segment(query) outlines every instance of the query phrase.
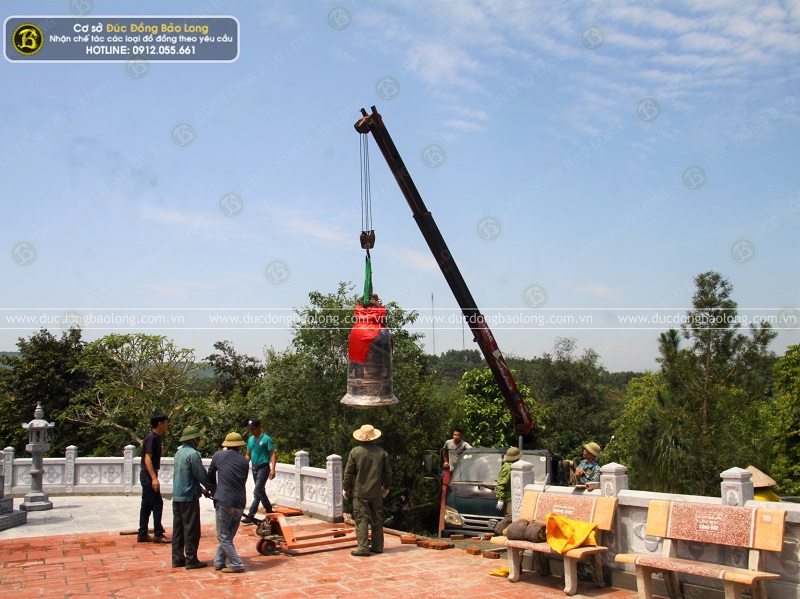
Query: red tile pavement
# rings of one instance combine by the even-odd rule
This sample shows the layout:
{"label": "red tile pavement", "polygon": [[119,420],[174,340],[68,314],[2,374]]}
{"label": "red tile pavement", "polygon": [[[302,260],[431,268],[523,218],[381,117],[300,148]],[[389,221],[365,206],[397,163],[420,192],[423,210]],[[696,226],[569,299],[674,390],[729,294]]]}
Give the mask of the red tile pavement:
{"label": "red tile pavement", "polygon": [[[169,595],[172,599],[246,597],[293,599],[324,598],[383,599],[397,597],[412,599],[528,599],[563,599],[563,580],[556,577],[543,578],[527,571],[518,583],[489,575],[489,571],[505,565],[505,560],[492,560],[470,555],[458,548],[439,551],[401,544],[398,536],[386,535],[386,553],[365,558],[350,556],[351,546],[311,551],[290,555],[280,552],[272,556],[261,556],[257,551],[253,527],[241,527],[234,543],[249,570],[242,574],[225,574],[214,571],[212,559],[217,545],[213,526],[203,525],[199,559],[209,562],[209,567],[192,571],[171,568],[170,545],[138,544],[135,536],[101,533],[16,539],[0,541],[0,587],[3,599],[44,599],[89,597],[130,598]],[[600,589],[582,583],[579,590],[584,596],[608,599],[636,599],[636,592],[609,588]],[[315,520],[301,518],[292,524],[295,534],[306,524],[319,525]]]}

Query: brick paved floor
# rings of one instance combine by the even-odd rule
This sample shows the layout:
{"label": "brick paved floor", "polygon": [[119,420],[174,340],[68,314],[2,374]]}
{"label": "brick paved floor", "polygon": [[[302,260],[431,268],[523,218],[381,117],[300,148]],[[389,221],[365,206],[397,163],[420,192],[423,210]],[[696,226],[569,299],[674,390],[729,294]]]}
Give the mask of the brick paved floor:
{"label": "brick paved floor", "polygon": [[[271,557],[257,554],[254,527],[241,527],[234,543],[249,570],[242,574],[224,574],[214,570],[212,560],[216,545],[213,525],[203,524],[199,555],[210,567],[192,571],[171,568],[170,545],[138,544],[135,537],[105,532],[0,540],[0,586],[2,599],[44,599],[90,597],[124,598],[166,596],[173,598],[294,598],[423,599],[564,599],[562,580],[556,577],[543,578],[527,571],[518,583],[509,583],[507,579],[490,576],[489,571],[505,565],[505,559],[493,560],[471,555],[460,549],[439,551],[401,544],[398,536],[386,535],[386,553],[365,558],[352,557],[351,546],[292,555],[279,552]],[[598,589],[589,584],[581,584],[578,597],[595,597],[607,599],[636,599],[636,593],[612,588]],[[294,533],[303,532],[303,526],[318,527],[321,523],[309,518],[291,518]]]}

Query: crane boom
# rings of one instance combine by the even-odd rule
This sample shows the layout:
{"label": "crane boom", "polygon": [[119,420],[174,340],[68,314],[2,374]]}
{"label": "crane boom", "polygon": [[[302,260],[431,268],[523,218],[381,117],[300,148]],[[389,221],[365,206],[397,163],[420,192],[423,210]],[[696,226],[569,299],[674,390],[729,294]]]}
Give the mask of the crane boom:
{"label": "crane boom", "polygon": [[478,308],[431,214],[427,209],[375,106],[370,115],[362,108],[362,118],[356,122],[355,129],[361,134],[372,134],[411,209],[416,222],[458,303],[480,349],[500,389],[506,404],[512,415],[515,433],[524,447],[533,447],[535,423],[522,398],[512,374],[484,317]]}

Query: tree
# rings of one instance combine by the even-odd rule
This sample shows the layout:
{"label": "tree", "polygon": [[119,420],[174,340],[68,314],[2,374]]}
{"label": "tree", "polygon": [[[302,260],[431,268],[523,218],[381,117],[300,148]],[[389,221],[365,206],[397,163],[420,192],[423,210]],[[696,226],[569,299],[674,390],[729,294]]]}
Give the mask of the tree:
{"label": "tree", "polygon": [[17,344],[19,355],[0,355],[0,387],[6,392],[0,409],[9,416],[0,419],[0,432],[5,443],[22,453],[28,436],[20,425],[32,419],[38,401],[42,402],[46,420],[58,422],[48,437],[54,455],[62,455],[65,448],[79,438],[91,437],[87,431],[80,432],[80,427],[63,419],[72,398],[84,392],[88,386],[89,380],[85,373],[74,370],[81,358],[85,345],[81,338],[81,329],[73,327],[62,333],[60,339],[44,328],[27,339],[19,338]]}
{"label": "tree", "polygon": [[774,450],[775,458],[772,469],[772,474],[783,494],[790,495],[800,495],[800,344],[788,347],[785,353],[775,364],[775,390],[778,395],[776,400],[778,429],[775,438]]}
{"label": "tree", "polygon": [[441,378],[460,381],[465,372],[474,368],[480,368],[484,363],[484,359],[479,350],[457,350],[453,349],[443,353],[439,356],[430,356],[429,360],[432,368]]}
{"label": "tree", "polygon": [[[649,469],[653,475],[654,490],[688,493],[706,494],[718,484],[720,472],[734,465],[752,462],[764,452],[764,431],[760,429],[760,410],[770,399],[767,393],[774,355],[767,349],[775,334],[767,323],[750,327],[749,335],[741,334],[736,302],[731,298],[732,285],[718,273],[711,271],[695,277],[696,290],[692,299],[693,309],[689,311],[681,331],[671,330],[661,335],[659,345],[661,370],[665,384],[648,416],[648,422],[639,432],[639,451],[634,457],[636,469]],[[681,347],[684,340],[688,341],[688,347]]]}
{"label": "tree", "polygon": [[[515,435],[510,411],[491,371],[487,367],[472,369],[464,374],[458,386],[458,395],[455,401],[455,409],[451,428],[459,426],[463,429],[464,437],[472,445],[478,447],[509,447],[518,445],[518,440]],[[531,410],[530,391],[525,385],[519,383],[518,388],[521,397],[531,411],[535,421],[539,422],[543,413],[535,413]]]}
{"label": "tree", "polygon": [[543,413],[536,423],[539,429],[538,445],[568,458],[579,458],[584,444],[593,441],[604,447],[612,435],[611,422],[619,412],[622,403],[613,400],[609,390],[599,384],[601,373],[605,372],[599,362],[599,355],[592,349],[585,350],[580,356],[576,356],[576,340],[571,338],[557,338],[552,353],[546,353],[528,367],[522,368],[517,381],[529,385],[535,407]]}
{"label": "tree", "polygon": [[264,372],[264,365],[259,359],[249,356],[237,353],[229,341],[214,342],[214,348],[221,352],[212,354],[205,359],[205,363],[214,369],[217,381],[218,389],[223,396],[228,396],[238,387],[245,397],[249,391],[258,381]]}
{"label": "tree", "polygon": [[394,392],[399,399],[398,405],[371,408],[366,410],[352,408],[339,403],[346,391],[348,359],[348,340],[356,298],[352,284],[340,283],[336,291],[329,294],[309,293],[309,305],[296,310],[298,318],[293,330],[292,347],[284,351],[267,350],[265,373],[251,395],[254,412],[260,416],[268,434],[273,437],[281,460],[290,460],[297,449],[308,451],[312,465],[323,466],[327,455],[337,454],[345,458],[354,444],[352,432],[366,422],[385,432],[380,442],[391,456],[396,482],[393,488],[407,494],[419,487],[421,457],[426,449],[437,449],[443,442],[449,416],[446,403],[438,402],[429,391],[430,379],[426,357],[421,347],[420,334],[408,332],[407,327],[416,321],[417,313],[403,310],[393,302],[387,303],[387,323],[392,335],[394,348],[392,357]]}
{"label": "tree", "polygon": [[[139,444],[150,427],[149,420],[153,413],[162,412],[170,416],[171,426],[179,429],[188,424],[199,424],[208,414],[202,403],[188,393],[189,377],[197,368],[192,350],[178,347],[164,336],[137,334],[112,334],[88,344],[75,370],[89,376],[93,386],[73,400],[65,417],[74,422],[109,429],[117,432],[106,437],[107,450],[126,439]],[[169,447],[171,436],[164,444]]]}
{"label": "tree", "polygon": [[605,462],[615,462],[628,466],[631,488],[641,489],[651,487],[649,480],[651,472],[647,467],[640,470],[631,467],[634,461],[633,457],[638,452],[641,437],[640,430],[649,424],[648,415],[657,401],[657,395],[664,385],[663,375],[659,372],[648,372],[636,378],[631,379],[628,383],[620,416],[611,423],[614,431],[614,435],[602,452]]}

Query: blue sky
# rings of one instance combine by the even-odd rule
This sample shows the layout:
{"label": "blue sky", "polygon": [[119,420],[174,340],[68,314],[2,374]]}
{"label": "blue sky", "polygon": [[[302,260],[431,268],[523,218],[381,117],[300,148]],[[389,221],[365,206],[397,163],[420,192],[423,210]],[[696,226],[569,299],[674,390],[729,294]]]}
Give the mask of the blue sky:
{"label": "blue sky", "polygon": [[[125,63],[2,63],[0,182],[3,198],[0,312],[0,351],[44,326],[57,334],[69,320],[80,322],[89,341],[114,331],[164,334],[202,358],[212,353],[214,341],[230,340],[239,352],[261,357],[264,347],[287,348],[286,318],[314,292],[333,293],[341,280],[363,285],[358,134],[352,129],[362,109],[375,104],[505,355],[532,358],[552,349],[556,337],[574,337],[580,349],[594,348],[609,371],[656,369],[658,334],[677,324],[690,306],[696,274],[715,269],[731,281],[742,322],[769,319],[781,330],[772,348],[778,354],[800,341],[800,267],[796,243],[800,222],[800,3],[741,1],[525,2],[521,1],[181,2],[4,1],[5,15],[233,15],[240,23],[240,58],[228,63],[155,63],[134,77]],[[476,347],[458,317],[458,308],[375,144],[371,142],[371,187],[376,246],[372,253],[375,290],[386,300],[419,312],[427,352]],[[187,146],[175,134],[188,124],[193,134]]]}

